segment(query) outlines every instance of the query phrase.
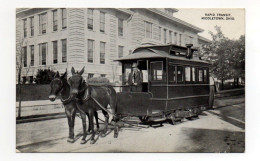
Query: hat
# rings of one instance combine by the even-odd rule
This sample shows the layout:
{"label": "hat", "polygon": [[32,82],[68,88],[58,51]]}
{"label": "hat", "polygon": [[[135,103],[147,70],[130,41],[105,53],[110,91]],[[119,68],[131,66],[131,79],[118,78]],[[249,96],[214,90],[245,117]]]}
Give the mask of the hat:
{"label": "hat", "polygon": [[135,61],[132,65],[132,68],[137,68],[137,63]]}

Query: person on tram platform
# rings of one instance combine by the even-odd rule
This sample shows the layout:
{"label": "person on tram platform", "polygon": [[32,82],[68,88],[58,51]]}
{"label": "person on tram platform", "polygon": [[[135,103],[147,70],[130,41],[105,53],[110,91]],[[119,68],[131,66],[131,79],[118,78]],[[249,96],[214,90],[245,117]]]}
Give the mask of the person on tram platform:
{"label": "person on tram platform", "polygon": [[141,71],[140,70],[139,68],[138,70],[138,64],[134,62],[132,65],[132,70],[130,74],[129,73],[128,81],[128,85],[130,85],[130,90],[133,92],[142,92],[142,88],[143,76]]}

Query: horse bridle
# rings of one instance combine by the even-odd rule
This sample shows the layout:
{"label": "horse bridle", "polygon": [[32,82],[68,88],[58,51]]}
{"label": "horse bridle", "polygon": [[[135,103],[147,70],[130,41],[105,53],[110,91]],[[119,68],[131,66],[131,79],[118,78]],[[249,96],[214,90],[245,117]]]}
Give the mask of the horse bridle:
{"label": "horse bridle", "polygon": [[52,79],[54,80],[52,81],[57,80],[61,82],[61,87],[59,88],[59,92],[56,94],[58,94],[62,91],[63,87],[63,81],[59,78],[54,78],[56,79]]}
{"label": "horse bridle", "polygon": [[[58,95],[62,92],[64,85],[63,81],[59,78],[54,78],[56,79],[52,79],[54,80],[52,81],[57,80],[61,82],[61,87],[59,88],[59,92],[56,94]],[[67,104],[67,103],[71,102],[71,95],[68,95],[70,96],[66,99],[62,99],[64,98],[60,97],[61,101],[63,104]]]}

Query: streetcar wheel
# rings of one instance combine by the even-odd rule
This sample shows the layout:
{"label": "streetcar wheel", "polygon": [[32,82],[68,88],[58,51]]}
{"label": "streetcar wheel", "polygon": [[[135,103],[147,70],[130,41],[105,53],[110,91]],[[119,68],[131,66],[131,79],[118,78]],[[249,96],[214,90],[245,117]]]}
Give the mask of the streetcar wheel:
{"label": "streetcar wheel", "polygon": [[148,121],[148,117],[144,116],[140,116],[139,118],[142,123],[146,123]]}
{"label": "streetcar wheel", "polygon": [[176,118],[174,114],[171,114],[169,117],[170,120],[170,124],[175,125],[176,123]]}

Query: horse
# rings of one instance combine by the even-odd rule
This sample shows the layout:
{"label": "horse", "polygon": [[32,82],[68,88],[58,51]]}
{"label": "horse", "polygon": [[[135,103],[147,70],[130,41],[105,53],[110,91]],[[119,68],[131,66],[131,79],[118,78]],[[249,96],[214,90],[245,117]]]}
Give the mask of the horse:
{"label": "horse", "polygon": [[[51,90],[49,97],[50,101],[55,101],[56,98],[59,94],[60,93],[62,103],[63,103],[65,110],[66,115],[68,120],[69,130],[69,136],[67,140],[67,142],[73,143],[74,141],[74,127],[76,111],[76,102],[70,95],[70,87],[67,81],[67,72],[66,72],[61,76],[60,77],[58,70],[50,84]],[[85,139],[88,133],[90,133],[90,127],[86,133],[86,114],[80,112],[81,120],[82,118],[83,132],[83,137],[81,141],[81,144],[84,144],[86,142]],[[97,113],[95,113],[95,115],[97,127],[99,130],[99,127]]]}
{"label": "horse", "polygon": [[[94,136],[95,138],[95,133],[93,123],[93,116],[96,111],[100,109],[99,105],[94,101],[94,99],[99,102],[100,105],[107,109],[107,106],[110,105],[112,113],[113,114],[115,114],[116,106],[116,92],[113,87],[109,85],[99,86],[89,85],[85,83],[83,78],[82,75],[84,71],[84,66],[81,71],[76,73],[74,67],[72,67],[71,71],[72,75],[68,80],[68,84],[69,84],[71,89],[70,89],[72,97],[73,97],[74,99],[76,94],[83,102],[82,103],[78,102],[76,103],[81,112],[85,112],[89,114],[89,119],[90,127],[92,131],[91,142],[89,143],[93,144],[95,143]],[[101,108],[103,115],[104,113],[105,119],[105,127],[102,135],[105,136],[105,135],[107,131],[108,127],[109,116],[107,111]],[[117,136],[118,128],[115,128],[114,135],[115,139]]]}

